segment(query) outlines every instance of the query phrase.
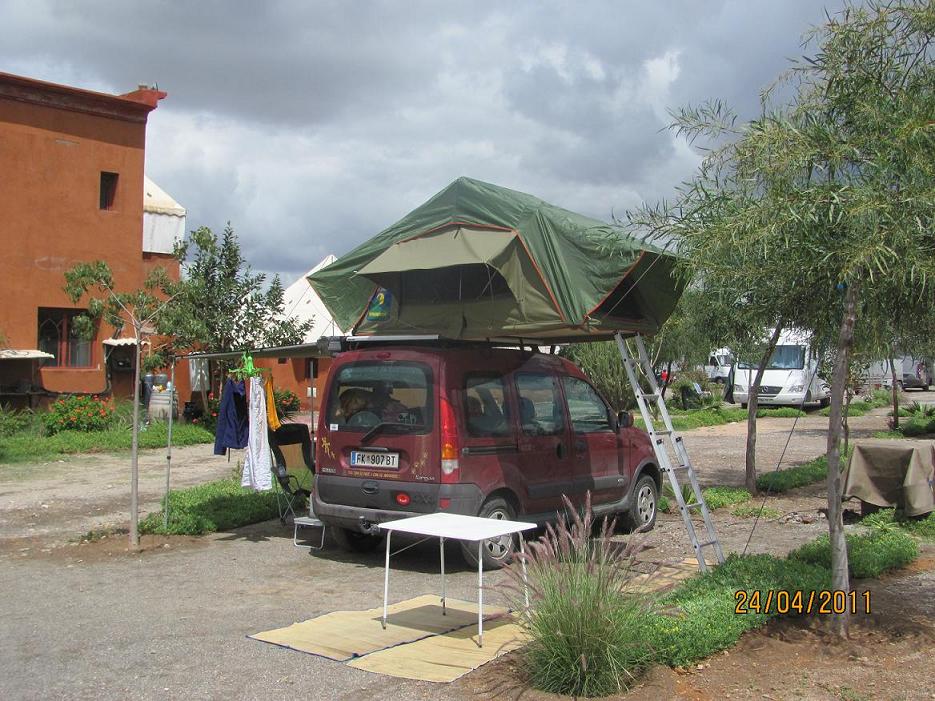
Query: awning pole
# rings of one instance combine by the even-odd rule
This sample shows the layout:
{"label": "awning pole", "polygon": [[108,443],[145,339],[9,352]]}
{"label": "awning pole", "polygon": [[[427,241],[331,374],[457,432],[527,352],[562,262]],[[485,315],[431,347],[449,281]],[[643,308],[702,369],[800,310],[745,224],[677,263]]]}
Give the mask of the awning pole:
{"label": "awning pole", "polygon": [[175,372],[177,360],[173,355],[172,360],[170,386],[171,384],[170,399],[170,403],[168,415],[166,469],[166,481],[164,503],[164,529],[168,531],[169,507],[170,477],[171,469],[172,433],[176,403],[177,390],[175,383]]}

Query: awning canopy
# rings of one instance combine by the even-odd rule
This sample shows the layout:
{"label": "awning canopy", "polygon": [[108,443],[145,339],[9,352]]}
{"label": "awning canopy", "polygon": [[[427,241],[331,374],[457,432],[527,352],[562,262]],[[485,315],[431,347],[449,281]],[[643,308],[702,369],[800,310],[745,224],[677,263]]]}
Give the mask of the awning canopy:
{"label": "awning canopy", "polygon": [[189,359],[222,360],[239,360],[245,352],[254,358],[294,358],[323,357],[329,354],[317,344],[302,344],[289,346],[259,348],[247,350],[201,353],[197,352],[180,356],[176,356],[176,360]]}
{"label": "awning canopy", "polygon": [[0,349],[0,360],[30,360],[53,359],[55,355],[35,349]]}
{"label": "awning canopy", "polygon": [[308,278],[339,326],[359,335],[430,334],[461,340],[519,338],[542,343],[608,338],[616,332],[654,334],[672,311],[684,287],[674,274],[676,258],[671,253],[633,237],[621,228],[562,209],[527,194],[462,177],[395,224]]}
{"label": "awning canopy", "polygon": [[[116,347],[125,346],[135,346],[137,342],[135,338],[109,338],[102,341],[103,345]],[[143,340],[142,344],[147,345],[150,341]]]}

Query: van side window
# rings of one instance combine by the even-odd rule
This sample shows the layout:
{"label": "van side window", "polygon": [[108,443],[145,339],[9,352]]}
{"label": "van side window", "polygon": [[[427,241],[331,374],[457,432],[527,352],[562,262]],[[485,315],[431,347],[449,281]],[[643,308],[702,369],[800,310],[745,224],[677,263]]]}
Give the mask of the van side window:
{"label": "van side window", "polygon": [[554,435],[564,431],[564,420],[561,399],[555,378],[549,375],[524,373],[515,375],[517,391],[519,398],[519,417],[523,432],[528,435]]}
{"label": "van side window", "polygon": [[465,381],[465,416],[469,435],[477,437],[492,437],[507,436],[511,433],[509,408],[504,383],[501,377],[489,375],[469,375]]}
{"label": "van side window", "polygon": [[590,433],[600,431],[612,431],[612,426],[609,416],[608,408],[598,393],[585,381],[569,376],[563,376],[562,380],[564,385],[569,414],[575,433]]}

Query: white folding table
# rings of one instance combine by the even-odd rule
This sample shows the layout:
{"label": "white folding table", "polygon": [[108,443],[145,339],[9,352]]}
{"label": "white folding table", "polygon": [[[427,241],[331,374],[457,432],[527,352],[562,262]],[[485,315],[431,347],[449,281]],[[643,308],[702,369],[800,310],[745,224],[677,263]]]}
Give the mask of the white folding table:
{"label": "white folding table", "polygon": [[[537,528],[534,523],[494,519],[444,513],[433,513],[381,523],[379,527],[386,531],[386,544],[383,617],[382,626],[386,629],[389,585],[389,566],[391,551],[391,537],[394,532],[423,536],[423,540],[434,537],[440,539],[440,561],[442,584],[442,613],[446,614],[446,594],[444,556],[444,545],[446,539],[477,542],[478,552],[478,645],[483,645],[483,551],[483,542],[487,539],[519,534],[520,553],[524,553],[523,531]],[[521,559],[525,587],[526,568],[525,560]],[[527,606],[528,608],[528,591],[524,591]]]}

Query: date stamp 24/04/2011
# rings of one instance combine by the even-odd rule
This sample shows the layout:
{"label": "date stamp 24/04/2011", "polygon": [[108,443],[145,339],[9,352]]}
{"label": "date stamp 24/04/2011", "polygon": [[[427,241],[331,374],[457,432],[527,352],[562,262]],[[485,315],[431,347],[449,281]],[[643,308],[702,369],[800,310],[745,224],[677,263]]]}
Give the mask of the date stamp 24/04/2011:
{"label": "date stamp 24/04/2011", "polygon": [[819,590],[815,591],[785,590],[748,591],[740,590],[735,592],[735,614],[815,614],[824,615],[850,613],[871,613],[871,591],[862,592],[835,590]]}

